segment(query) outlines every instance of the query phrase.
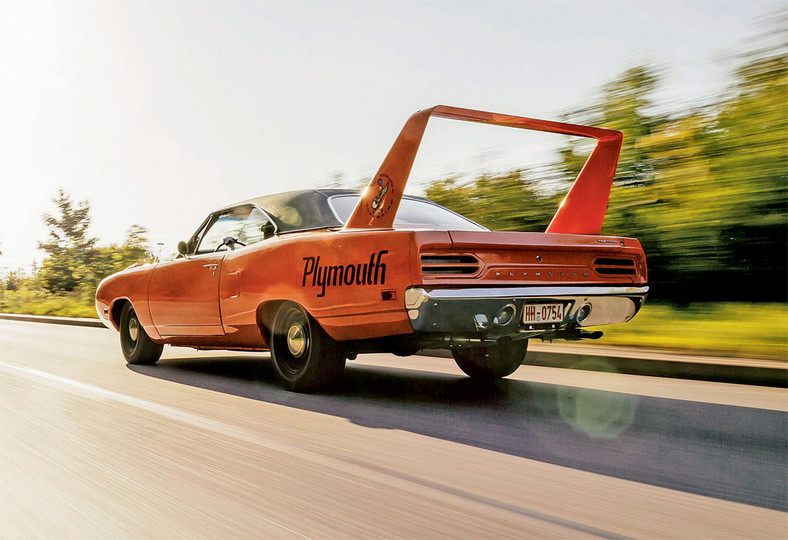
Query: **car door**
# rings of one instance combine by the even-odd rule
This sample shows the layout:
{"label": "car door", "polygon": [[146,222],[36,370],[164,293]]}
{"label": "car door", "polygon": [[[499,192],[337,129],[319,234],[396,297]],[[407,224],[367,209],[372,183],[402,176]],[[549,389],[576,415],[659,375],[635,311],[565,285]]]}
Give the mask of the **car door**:
{"label": "car door", "polygon": [[219,288],[223,262],[226,252],[234,246],[224,243],[227,238],[237,239],[242,227],[252,208],[246,204],[213,214],[191,239],[185,257],[161,263],[153,269],[149,289],[149,305],[154,324],[161,336],[215,336],[224,334],[221,318],[219,300]]}

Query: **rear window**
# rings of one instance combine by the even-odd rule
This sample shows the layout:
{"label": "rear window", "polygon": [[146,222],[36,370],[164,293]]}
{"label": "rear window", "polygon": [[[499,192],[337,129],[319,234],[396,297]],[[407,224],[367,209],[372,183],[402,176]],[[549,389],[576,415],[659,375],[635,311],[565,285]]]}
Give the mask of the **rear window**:
{"label": "rear window", "polygon": [[[426,200],[403,197],[397,212],[394,223],[394,228],[433,228],[449,230],[488,230],[474,222],[435,203]],[[342,223],[346,223],[350,215],[355,208],[359,200],[359,195],[337,195],[329,198],[329,204],[337,217]]]}

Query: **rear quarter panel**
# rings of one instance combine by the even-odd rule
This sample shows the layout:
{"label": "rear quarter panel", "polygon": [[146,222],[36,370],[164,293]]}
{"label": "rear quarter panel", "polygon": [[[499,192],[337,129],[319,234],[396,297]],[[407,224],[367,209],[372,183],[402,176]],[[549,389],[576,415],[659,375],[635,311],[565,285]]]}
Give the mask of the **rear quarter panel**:
{"label": "rear quarter panel", "polygon": [[302,305],[335,340],[365,339],[413,332],[404,305],[404,292],[407,287],[419,281],[419,268],[415,256],[416,244],[427,241],[446,246],[451,244],[448,233],[383,230],[323,230],[282,235],[265,241],[260,245],[228,254],[223,264],[220,291],[222,318],[229,341],[238,346],[259,338],[258,309],[261,305],[273,305],[286,299]]}

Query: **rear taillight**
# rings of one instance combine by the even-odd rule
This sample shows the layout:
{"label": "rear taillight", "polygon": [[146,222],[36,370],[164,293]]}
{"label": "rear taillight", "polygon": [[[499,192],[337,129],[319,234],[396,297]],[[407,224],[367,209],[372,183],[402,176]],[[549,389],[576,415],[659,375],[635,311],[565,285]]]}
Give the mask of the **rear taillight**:
{"label": "rear taillight", "polygon": [[633,276],[638,274],[637,273],[634,260],[625,258],[597,258],[594,262],[594,268],[597,273],[603,275],[629,275]]}
{"label": "rear taillight", "polygon": [[471,255],[442,255],[426,254],[421,256],[421,262],[422,274],[427,275],[465,275],[474,274],[479,271],[480,264],[477,258]]}

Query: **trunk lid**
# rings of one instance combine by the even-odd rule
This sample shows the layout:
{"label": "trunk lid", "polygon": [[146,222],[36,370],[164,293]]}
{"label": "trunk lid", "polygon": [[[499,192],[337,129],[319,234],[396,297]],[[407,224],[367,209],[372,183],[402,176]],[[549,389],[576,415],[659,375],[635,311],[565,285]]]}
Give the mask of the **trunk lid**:
{"label": "trunk lid", "polygon": [[634,239],[608,236],[513,232],[467,231],[449,231],[451,247],[423,246],[420,252],[421,275],[425,284],[521,285],[526,284],[645,284],[647,280],[646,262],[640,243]]}

